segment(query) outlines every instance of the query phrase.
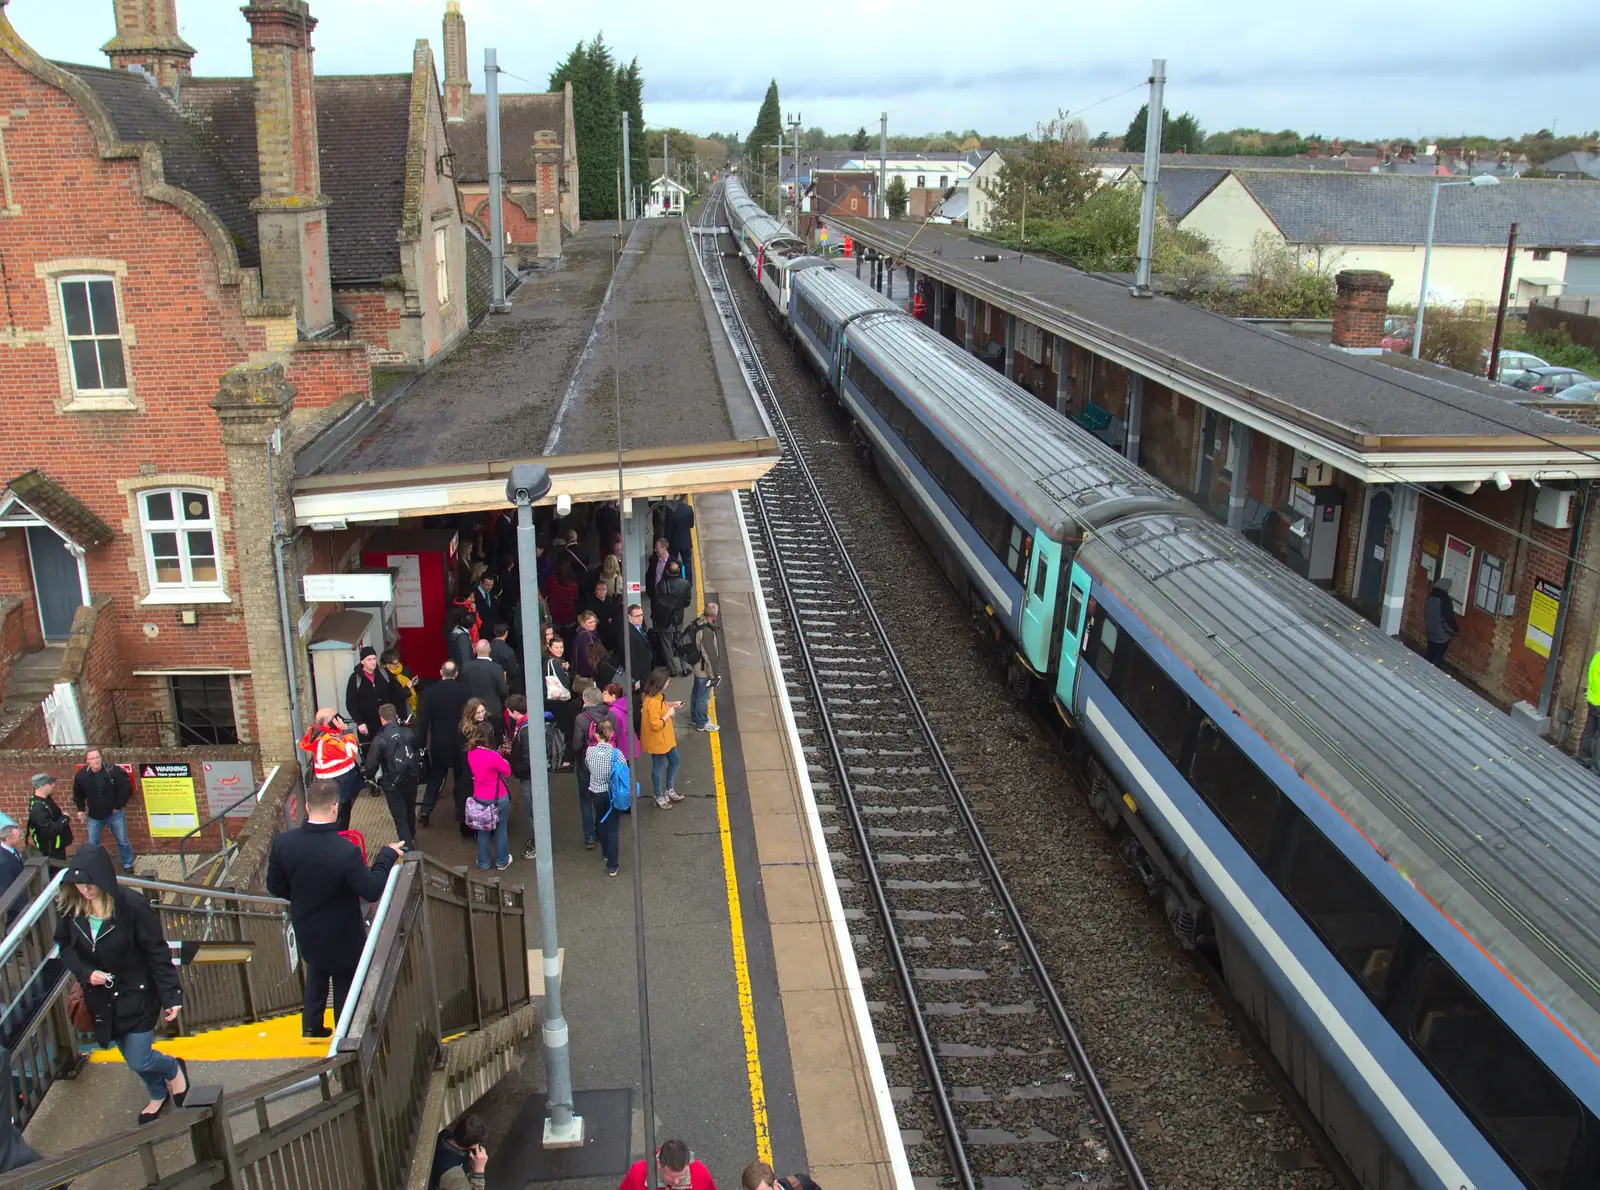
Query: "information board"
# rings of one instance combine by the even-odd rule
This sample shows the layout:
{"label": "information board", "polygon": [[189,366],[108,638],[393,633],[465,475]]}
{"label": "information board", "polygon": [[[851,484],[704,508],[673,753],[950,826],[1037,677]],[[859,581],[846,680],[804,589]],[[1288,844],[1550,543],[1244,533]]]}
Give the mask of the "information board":
{"label": "information board", "polygon": [[1550,658],[1562,591],[1562,587],[1544,580],[1536,580],[1530,600],[1525,642],[1527,648],[1545,658]]}
{"label": "information board", "polygon": [[1472,589],[1472,581],[1475,547],[1462,539],[1447,534],[1438,578],[1450,578],[1452,582],[1449,594],[1457,615],[1465,614]]}
{"label": "information board", "polygon": [[253,812],[256,802],[250,795],[256,791],[253,767],[249,760],[213,760],[203,762],[204,787],[206,799],[206,812],[208,817],[226,813],[227,817],[246,818]]}
{"label": "information board", "polygon": [[190,765],[183,763],[140,763],[139,768],[140,783],[151,837],[182,837],[200,825],[194,779]]}

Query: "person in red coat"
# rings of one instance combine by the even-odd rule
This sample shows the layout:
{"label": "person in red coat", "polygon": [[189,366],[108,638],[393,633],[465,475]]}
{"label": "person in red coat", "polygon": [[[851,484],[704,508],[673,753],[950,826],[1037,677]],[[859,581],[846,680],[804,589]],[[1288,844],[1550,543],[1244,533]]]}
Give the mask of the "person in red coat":
{"label": "person in red coat", "polygon": [[[696,1159],[683,1141],[671,1138],[657,1149],[657,1190],[716,1190],[715,1183],[710,1172],[704,1164]],[[647,1178],[647,1162],[641,1159],[633,1165],[619,1185],[619,1190],[645,1190]]]}

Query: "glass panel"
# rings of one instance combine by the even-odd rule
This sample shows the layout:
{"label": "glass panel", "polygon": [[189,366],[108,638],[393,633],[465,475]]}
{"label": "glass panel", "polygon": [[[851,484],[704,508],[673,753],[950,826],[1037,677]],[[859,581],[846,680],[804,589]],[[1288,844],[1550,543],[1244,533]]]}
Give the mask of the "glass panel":
{"label": "glass panel", "polygon": [[1081,590],[1075,586],[1070,591],[1066,622],[1066,632],[1069,637],[1076,639],[1079,628],[1079,624],[1083,603]]}
{"label": "glass panel", "polygon": [[1566,1184],[1563,1176],[1579,1136],[1582,1120],[1579,1106],[1545,1066],[1450,969],[1436,959],[1428,967],[1412,1019],[1412,1039],[1456,1097],[1476,1117],[1493,1142],[1517,1164],[1539,1190],[1554,1190]]}
{"label": "glass panel", "polygon": [[98,341],[98,352],[102,387],[106,389],[123,389],[127,387],[121,339],[111,338]]}
{"label": "glass panel", "polygon": [[96,335],[113,336],[120,334],[116,308],[114,283],[109,280],[97,280],[88,283],[89,299],[94,331]]}
{"label": "glass panel", "polygon": [[188,531],[186,535],[190,559],[191,579],[195,582],[215,582],[218,577],[212,533],[208,531]]}
{"label": "glass panel", "polygon": [[1175,760],[1181,755],[1189,711],[1190,701],[1171,679],[1140,647],[1130,647],[1123,686],[1122,700],[1167,756]]}
{"label": "glass panel", "polygon": [[170,678],[180,743],[185,745],[238,743],[238,738],[229,679],[224,674]]}
{"label": "glass panel", "polygon": [[92,328],[86,282],[70,281],[61,283],[61,295],[68,336],[86,336],[92,334]]}
{"label": "glass panel", "polygon": [[1300,816],[1294,826],[1285,889],[1325,940],[1377,999],[1385,990],[1402,925],[1397,912],[1310,821]]}
{"label": "glass panel", "polygon": [[160,584],[181,584],[183,580],[182,568],[179,556],[177,534],[170,532],[149,533],[148,538],[156,575],[155,581]]}
{"label": "glass panel", "polygon": [[1101,678],[1109,682],[1111,678],[1115,654],[1120,635],[1120,631],[1115,621],[1102,614],[1094,664],[1095,669]]}
{"label": "glass panel", "polygon": [[146,519],[151,522],[167,522],[174,519],[172,499],[172,493],[163,491],[150,493],[145,497]]}
{"label": "glass panel", "polygon": [[184,491],[182,495],[184,514],[184,519],[192,521],[202,521],[210,519],[210,504],[208,494],[200,491]]}
{"label": "glass panel", "polygon": [[1047,584],[1049,568],[1047,559],[1041,558],[1038,563],[1034,591],[1034,597],[1042,599]]}
{"label": "glass panel", "polygon": [[1281,794],[1214,722],[1207,718],[1201,724],[1190,769],[1190,783],[1229,827],[1249,853],[1258,859],[1263,858],[1269,847]]}
{"label": "glass panel", "polygon": [[94,391],[102,388],[96,345],[93,340],[71,340],[70,347],[76,389],[80,391]]}

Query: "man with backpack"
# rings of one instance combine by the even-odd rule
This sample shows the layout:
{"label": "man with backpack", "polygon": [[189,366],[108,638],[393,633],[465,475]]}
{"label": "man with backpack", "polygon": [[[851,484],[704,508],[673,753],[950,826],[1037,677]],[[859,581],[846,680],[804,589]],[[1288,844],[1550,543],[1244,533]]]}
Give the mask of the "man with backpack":
{"label": "man with backpack", "polygon": [[667,563],[665,576],[651,592],[651,625],[657,637],[662,655],[659,663],[670,668],[674,652],[672,646],[678,636],[683,614],[691,602],[691,587],[681,576],[680,565],[676,561]]}
{"label": "man with backpack", "polygon": [[28,829],[37,850],[47,858],[65,860],[66,849],[74,840],[69,818],[54,800],[55,778],[45,772],[31,776],[32,793],[28,813]]}
{"label": "man with backpack", "polygon": [[599,739],[600,724],[612,720],[604,703],[603,692],[599,686],[590,686],[582,695],[583,709],[575,716],[571,733],[569,754],[573,757],[573,767],[579,798],[585,849],[593,849],[596,845],[595,814],[589,791],[589,774],[586,762],[587,749]]}
{"label": "man with backpack", "polygon": [[380,729],[369,751],[363,775],[370,781],[374,781],[383,792],[400,841],[409,850],[414,844],[417,791],[421,777],[421,765],[415,739],[410,729],[399,722],[395,704],[385,702],[378,707]]}
{"label": "man with backpack", "polygon": [[680,639],[680,653],[694,677],[690,705],[691,723],[696,730],[707,732],[718,731],[718,725],[709,721],[710,692],[720,681],[721,650],[718,626],[719,606],[714,602],[707,602],[702,613],[684,631]]}

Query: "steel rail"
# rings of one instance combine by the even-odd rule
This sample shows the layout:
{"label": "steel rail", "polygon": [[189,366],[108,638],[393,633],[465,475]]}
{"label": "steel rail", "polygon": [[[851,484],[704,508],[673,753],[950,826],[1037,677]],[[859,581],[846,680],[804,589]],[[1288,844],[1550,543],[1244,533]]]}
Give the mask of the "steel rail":
{"label": "steel rail", "polygon": [[[1135,1190],[1150,1188],[1076,1030],[1042,960],[919,698],[871,598],[776,397],[755,341],[732,293],[719,252],[718,263],[733,322],[744,337],[753,370],[752,385],[759,383],[785,452],[794,463],[842,565],[929,748],[941,778],[961,818],[990,885],[1022,949],[1034,981],[1047,1002],[1054,1025],[1068,1047],[1075,1068],[1114,1153]],[[801,626],[803,622],[783,565],[774,566],[783,599],[797,630],[795,638],[841,784],[875,903],[884,921],[890,952],[912,1013],[913,1024],[957,1171],[965,1187],[973,1185],[959,1130],[901,950],[892,915],[872,855],[841,750]],[[781,559],[762,489],[765,480],[757,483],[753,495],[762,520],[759,527],[771,558]]]}

